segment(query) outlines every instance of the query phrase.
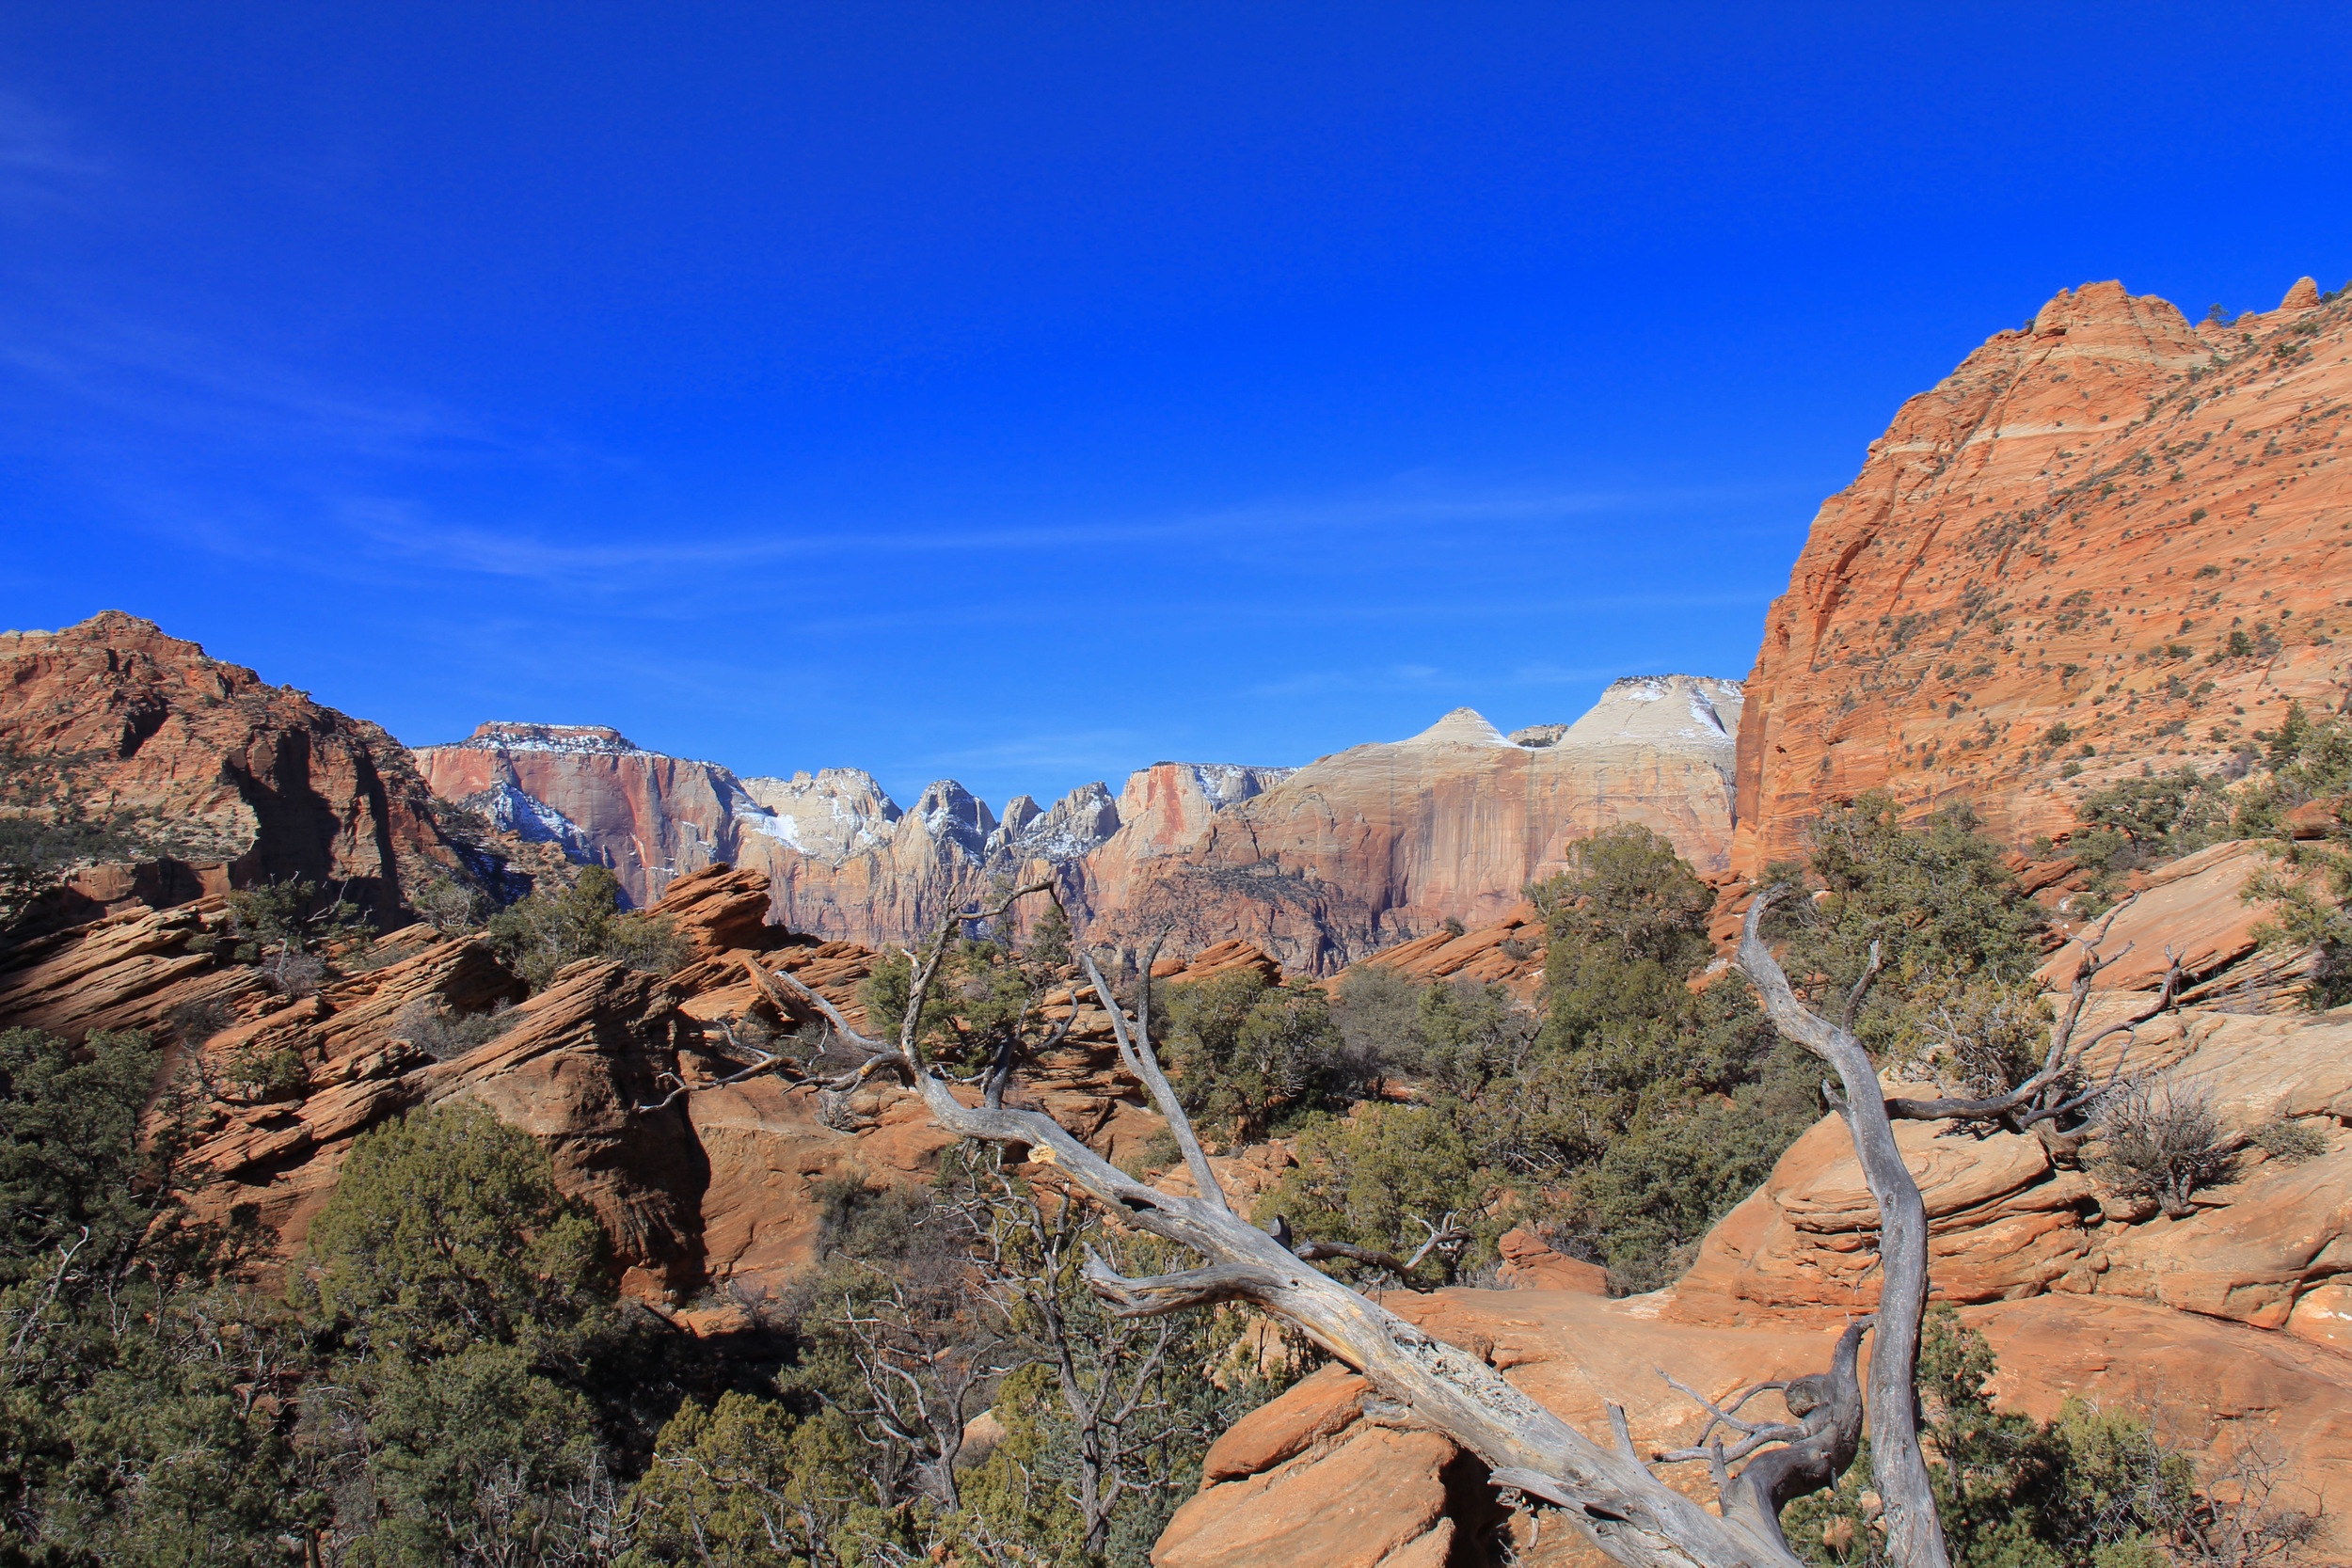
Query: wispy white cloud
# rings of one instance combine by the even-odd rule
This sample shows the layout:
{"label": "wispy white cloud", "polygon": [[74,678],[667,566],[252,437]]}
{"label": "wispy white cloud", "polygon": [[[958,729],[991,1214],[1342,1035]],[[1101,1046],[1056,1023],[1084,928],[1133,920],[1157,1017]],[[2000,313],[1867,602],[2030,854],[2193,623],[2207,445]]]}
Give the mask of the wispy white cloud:
{"label": "wispy white cloud", "polygon": [[945,769],[949,777],[956,771],[1073,774],[1089,772],[1116,788],[1136,764],[1134,760],[1150,741],[1139,731],[1112,728],[1034,732],[999,737],[982,745],[942,751],[909,759],[906,768]]}
{"label": "wispy white cloud", "polygon": [[19,217],[83,206],[109,175],[108,166],[77,140],[67,121],[22,92],[0,86],[0,213]]}
{"label": "wispy white cloud", "polygon": [[1306,698],[1359,693],[1388,693],[1435,691],[1460,688],[1461,679],[1426,664],[1402,663],[1389,666],[1345,671],[1300,671],[1272,681],[1254,683],[1242,689],[1245,695],[1264,699]]}

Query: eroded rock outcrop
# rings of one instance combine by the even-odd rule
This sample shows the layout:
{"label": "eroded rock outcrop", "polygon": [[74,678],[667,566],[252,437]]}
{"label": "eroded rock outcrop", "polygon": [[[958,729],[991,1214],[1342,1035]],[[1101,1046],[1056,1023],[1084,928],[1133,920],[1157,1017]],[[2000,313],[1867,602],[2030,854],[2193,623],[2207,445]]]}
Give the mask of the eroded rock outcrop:
{"label": "eroded rock outcrop", "polygon": [[[199,1220],[258,1225],[281,1260],[296,1252],[357,1135],[414,1107],[474,1098],[547,1147],[561,1188],[596,1214],[631,1295],[674,1302],[712,1282],[764,1293],[812,1264],[827,1183],[924,1185],[950,1139],[934,1128],[917,1095],[882,1076],[833,1110],[790,1058],[745,1076],[759,1042],[818,1021],[814,1011],[766,976],[787,972],[864,1028],[859,989],[878,957],[872,949],[793,933],[769,923],[771,890],[763,874],[719,864],[677,879],[653,910],[687,942],[689,961],[665,976],[602,960],[575,963],[534,997],[485,941],[412,925],[343,953],[343,972],[312,995],[281,995],[255,967],[229,960],[229,911],[216,896],[161,910],[140,908],[0,950],[0,1024],[36,1026],[77,1040],[94,1029],[145,1029],[172,1047],[159,1112],[181,1124],[197,1180],[189,1202]],[[1073,1025],[1061,1044],[1029,1065],[1018,1095],[1115,1158],[1132,1158],[1159,1127],[1119,1065],[1107,1012],[1067,986],[1042,999],[1042,1017]],[[1230,942],[1153,967],[1162,984],[1249,971],[1279,980],[1274,961],[1248,942]],[[1240,1192],[1269,1186],[1288,1160],[1277,1150],[1248,1150],[1226,1160]],[[471,1036],[431,1024],[474,1021]]]}
{"label": "eroded rock outcrop", "polygon": [[[722,863],[739,865],[770,879],[772,920],[800,932],[876,946],[909,941],[1007,876],[1025,876],[1075,860],[1105,842],[1121,827],[1119,808],[1102,783],[1085,784],[1048,809],[1023,796],[1009,803],[1003,819],[952,779],[935,782],[905,811],[865,771],[834,768],[780,778],[739,778],[720,764],[674,757],[640,748],[608,727],[485,723],[464,742],[417,748],[416,764],[439,797],[480,812],[496,824],[615,871],[630,901],[641,908],[658,901],[675,879]],[[1228,769],[1239,793],[1250,786],[1256,770]]]}
{"label": "eroded rock outcrop", "polygon": [[2344,438],[2352,413],[2352,300],[2321,301],[2306,278],[2276,312],[2193,325],[2167,302],[2100,282],[2058,294],[2022,329],[1997,332],[1938,386],[1905,404],[1851,485],[1821,506],[1785,595],[1771,608],[1740,734],[1737,866],[1747,874],[1801,851],[1804,827],[1826,802],[1883,785],[1915,808],[1965,798],[1997,834],[2018,842],[2070,827],[2077,796],[2141,765],[2222,762],[2297,698],[2329,706],[2347,667],[2335,646],[2352,622],[2343,607],[2352,571],[2343,522],[2352,492]]}
{"label": "eroded rock outcrop", "polygon": [[0,632],[0,752],[8,759],[0,810],[50,822],[62,808],[86,819],[119,822],[119,841],[34,911],[33,923],[55,928],[133,904],[169,905],[256,881],[301,879],[340,889],[353,904],[380,919],[390,916],[421,879],[459,867],[462,857],[436,824],[429,789],[403,748],[379,727],[320,705],[300,690],[266,684],[253,671],[208,657],[199,644],[167,636],[154,625],[111,610],[61,631]]}
{"label": "eroded rock outcrop", "polygon": [[1736,683],[1670,676],[1618,681],[1578,723],[1503,736],[1476,712],[1460,709],[1406,741],[1357,747],[1313,763],[1256,797],[1214,814],[1198,841],[1142,858],[1117,838],[1084,863],[1077,896],[1098,939],[1167,928],[1187,944],[1239,932],[1296,971],[1327,974],[1385,947],[1433,933],[1450,917],[1470,927],[1509,920],[1529,882],[1561,869],[1568,843],[1616,822],[1638,822],[1662,832],[1692,863],[1711,869],[1725,863],[1733,820],[1732,766],[1741,694]]}
{"label": "eroded rock outcrop", "polygon": [[[1964,1303],[2024,1299],[2052,1291],[2132,1299],[2271,1329],[2285,1326],[2300,1295],[2352,1274],[2352,1018],[2215,1013],[2191,1007],[2144,1025],[2130,1043],[2131,1064],[2207,1101],[2241,1153],[2234,1180],[2198,1193],[2196,1213],[2175,1221],[2157,1214],[2154,1203],[2118,1201],[2089,1172],[2062,1164],[2041,1138],[1920,1122],[1899,1123],[1897,1135],[1929,1208],[1931,1275],[1939,1296]],[[1878,1219],[1842,1126],[1831,1117],[1792,1145],[1761,1188],[1711,1229],[1669,1310],[1686,1321],[1733,1323],[1868,1310],[1878,1289],[1872,1240]],[[2292,1163],[2270,1158],[2249,1141],[2257,1131],[2284,1120],[2324,1139],[2325,1153]],[[2088,1015],[2092,1024],[2131,1006],[2131,1000],[2110,993]]]}

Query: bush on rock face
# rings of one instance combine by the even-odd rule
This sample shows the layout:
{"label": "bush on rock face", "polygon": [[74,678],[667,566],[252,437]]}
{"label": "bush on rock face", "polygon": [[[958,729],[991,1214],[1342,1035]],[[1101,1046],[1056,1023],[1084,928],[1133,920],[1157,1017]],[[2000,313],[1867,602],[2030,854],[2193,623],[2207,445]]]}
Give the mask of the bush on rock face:
{"label": "bush on rock face", "polygon": [[535,991],[545,989],[564,967],[586,958],[614,959],[639,969],[663,974],[682,966],[691,951],[667,920],[622,911],[620,879],[606,867],[588,866],[571,888],[528,896],[495,914],[485,928],[489,941]]}
{"label": "bush on rock face", "polygon": [[2154,1199],[2165,1215],[2179,1218],[2194,1212],[2193,1195],[2200,1189],[2226,1183],[2236,1165],[2234,1143],[2212,1108],[2210,1092],[2203,1086],[2167,1079],[2131,1085],[2111,1096],[2101,1107],[2094,1122],[2096,1141],[2090,1162],[2094,1174],[2120,1195]]}
{"label": "bush on rock face", "polygon": [[1168,987],[1161,1004],[1166,1022],[1160,1029],[1168,1071],[1189,1114],[1212,1135],[1245,1144],[1292,1127],[1312,1114],[1343,1109],[1369,1085],[1370,1075],[1350,1046],[1321,990],[1270,986],[1255,971],[1240,971],[1199,983]]}

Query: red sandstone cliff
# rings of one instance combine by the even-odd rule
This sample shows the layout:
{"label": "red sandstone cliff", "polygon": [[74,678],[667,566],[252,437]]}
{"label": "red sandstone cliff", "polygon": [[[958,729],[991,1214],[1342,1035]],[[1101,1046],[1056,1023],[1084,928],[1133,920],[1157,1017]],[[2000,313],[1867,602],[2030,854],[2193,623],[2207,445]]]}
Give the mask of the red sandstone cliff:
{"label": "red sandstone cliff", "polygon": [[1258,943],[1293,969],[1326,974],[1387,945],[1435,932],[1448,917],[1481,926],[1506,918],[1530,882],[1560,869],[1568,842],[1617,822],[1641,822],[1668,835],[1685,856],[1706,870],[1725,864],[1733,827],[1731,768],[1741,692],[1735,683],[1672,675],[1618,681],[1579,722],[1502,735],[1479,714],[1461,708],[1407,741],[1362,746],[1319,760],[1258,796],[1210,816],[1196,835],[1122,833],[1082,862],[1077,897],[1096,939],[1126,940],[1166,927],[1178,947],[1237,935]]}
{"label": "red sandstone cliff", "polygon": [[51,823],[60,811],[120,824],[119,862],[83,867],[70,886],[48,895],[47,923],[84,917],[131,899],[166,904],[254,881],[297,878],[338,886],[358,905],[381,918],[398,908],[419,879],[458,866],[461,857],[435,822],[431,794],[403,748],[379,727],[320,705],[300,690],[265,684],[253,671],[210,658],[200,647],[119,611],[106,611],[71,628],[0,634],[0,749],[7,764],[0,813]]}
{"label": "red sandstone cliff", "polygon": [[[485,723],[464,742],[416,749],[417,765],[437,796],[485,814],[494,823],[615,870],[633,904],[651,905],[678,879],[722,863],[759,871],[771,880],[775,921],[795,930],[876,946],[909,940],[1007,875],[1026,875],[1082,857],[1119,831],[1121,817],[1104,784],[1088,784],[1045,810],[1025,795],[1009,801],[1002,818],[954,780],[938,781],[905,811],[861,769],[831,768],[782,778],[740,778],[720,764],[676,758],[639,748],[608,727]],[[1282,770],[1211,768],[1238,797]]]}
{"label": "red sandstone cliff", "polygon": [[1020,796],[998,816],[952,780],[934,784],[903,813],[865,772],[834,768],[787,779],[739,778],[723,767],[645,752],[606,728],[485,724],[465,742],[418,749],[417,764],[438,796],[483,811],[498,824],[615,868],[635,902],[651,903],[677,878],[723,862],[763,872],[771,881],[775,920],[797,930],[880,946],[907,940],[1002,877],[1059,876],[1073,916],[1090,939],[1128,946],[1164,928],[1180,950],[1241,936],[1295,969],[1326,974],[1391,942],[1437,930],[1447,917],[1492,922],[1517,905],[1526,883],[1557,868],[1566,842],[1617,821],[1640,821],[1664,832],[1700,866],[1724,865],[1732,832],[1732,757],[1740,697],[1737,683],[1667,675],[1620,681],[1576,724],[1542,726],[1506,737],[1465,709],[1409,740],[1357,747],[1297,770],[1164,761],[1133,774],[1116,800],[1097,783],[1044,810]]}
{"label": "red sandstone cliff", "polygon": [[2334,705],[2346,667],[2334,643],[2352,625],[2352,466],[2344,461],[2352,427],[2352,300],[2325,301],[2305,278],[2275,312],[2193,325],[2167,302],[2103,282],[2058,294],[2026,329],[1998,332],[1939,385],[1905,404],[1852,483],[1821,507],[1784,596],[1771,607],[1740,733],[1736,866],[1746,873],[1801,849],[1804,827],[1824,802],[1883,784],[1916,807],[1966,798],[2012,840],[2065,828],[2077,795],[2141,764],[2217,763],[2277,720],[2289,697]]}

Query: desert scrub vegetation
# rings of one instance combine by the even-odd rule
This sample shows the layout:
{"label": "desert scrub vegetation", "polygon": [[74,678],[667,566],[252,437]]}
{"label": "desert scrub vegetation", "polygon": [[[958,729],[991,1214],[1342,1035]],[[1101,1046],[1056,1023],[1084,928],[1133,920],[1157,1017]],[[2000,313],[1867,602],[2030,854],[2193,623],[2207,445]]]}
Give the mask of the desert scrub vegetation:
{"label": "desert scrub vegetation", "polygon": [[2120,895],[2128,873],[2226,840],[2261,840],[2272,843],[2272,865],[2247,884],[2244,897],[2267,909],[2256,936],[2265,946],[2304,950],[2312,956],[2303,996],[2314,1010],[2352,1003],[2352,918],[2344,911],[2352,895],[2352,826],[2339,819],[2318,824],[2316,838],[2288,836],[2288,815],[2313,802],[2341,800],[2352,791],[2352,724],[2340,715],[2312,718],[2298,702],[2290,702],[2276,730],[2254,733],[2264,751],[2245,753],[2222,771],[2206,773],[2190,767],[2118,782],[2086,796],[2077,810],[2084,826],[2071,836],[2066,849],[2094,879],[2083,912],[2091,912]]}
{"label": "desert scrub vegetation", "polygon": [[2225,1183],[2236,1170],[2236,1144],[2214,1110],[2209,1085],[2164,1078],[2122,1084],[2103,1099],[2092,1121],[2093,1141],[2089,1166],[2102,1183],[2122,1196],[2153,1199],[2167,1217],[2181,1218],[2196,1212],[2193,1197],[2198,1190]]}
{"label": "desert scrub vegetation", "polygon": [[[1930,1309],[1918,1361],[1922,1438],[1931,1455],[1930,1477],[1954,1568],[2255,1568],[2311,1560],[2324,1524],[2320,1509],[2279,1496],[2275,1465],[2257,1449],[2204,1474],[2149,1411],[2102,1406],[2074,1395],[2048,1422],[1994,1409],[1989,1391],[1999,1364],[1988,1342],[1947,1304]],[[1789,1543],[1816,1568],[1860,1568],[1888,1561],[1866,1444],[1836,1487],[1792,1504],[1783,1520]]]}
{"label": "desert scrub vegetation", "polygon": [[[1317,1045],[1326,1077],[1256,1125],[1292,1132],[1297,1163],[1263,1202],[1301,1232],[1418,1262],[1408,1284],[1485,1278],[1504,1228],[1531,1225],[1562,1249],[1606,1264],[1620,1291],[1652,1290],[1683,1273],[1709,1226],[1760,1183],[1783,1151],[1820,1114],[1816,1071],[1766,1021],[1742,975],[1706,975],[1715,892],[1654,832],[1625,825],[1579,842],[1565,873],[1530,891],[1547,916],[1546,988],[1532,1010],[1501,987],[1462,980],[1420,986],[1374,964],[1348,973],[1331,1007],[1340,1040]],[[2031,981],[2043,918],[1965,813],[1947,813],[1913,831],[1901,827],[1890,800],[1869,797],[1822,818],[1808,861],[1774,873],[1820,890],[1778,925],[1797,969],[1824,995],[1843,995],[1879,943],[1883,969],[1860,1024],[1888,1061],[1932,1072],[1964,1092],[1999,1093],[2034,1071],[2046,1047],[2051,1019]],[[1238,993],[1189,1000],[1191,1027],[1237,1039],[1248,1010]],[[1184,1057],[1186,1103],[1216,1107],[1224,1055]],[[1339,1261],[1335,1271],[1363,1280],[1390,1272],[1385,1263]]]}
{"label": "desert scrub vegetation", "polygon": [[662,974],[682,966],[691,952],[666,918],[623,910],[619,878],[603,866],[587,866],[571,888],[530,895],[492,914],[482,929],[492,945],[534,992],[547,989],[560,970],[589,958],[620,961],[635,968]]}
{"label": "desert scrub vegetation", "polygon": [[[475,1103],[418,1110],[358,1137],[280,1293],[240,1283],[255,1234],[197,1222],[183,1204],[183,1136],[199,1087],[176,1077],[148,1111],[165,1053],[144,1034],[102,1032],[78,1044],[24,1028],[0,1033],[0,1546],[8,1561],[77,1568],[183,1564],[644,1566],[685,1560],[849,1568],[980,1551],[984,1560],[1141,1568],[1169,1512],[1198,1486],[1205,1448],[1232,1420],[1314,1363],[1306,1350],[1267,1360],[1263,1328],[1238,1308],[1122,1323],[1079,1282],[1089,1249],[1129,1268],[1160,1266],[1156,1242],[1106,1231],[1080,1207],[1033,1193],[990,1151],[956,1152],[931,1190],[888,1192],[846,1179],[824,1191],[822,1263],[782,1297],[738,1300],[741,1331],[700,1340],[618,1299],[599,1227],[558,1189],[546,1149]],[[988,1411],[1001,1434],[985,1453],[961,1448],[966,1424]],[[916,1419],[920,1401],[952,1421]]]}

